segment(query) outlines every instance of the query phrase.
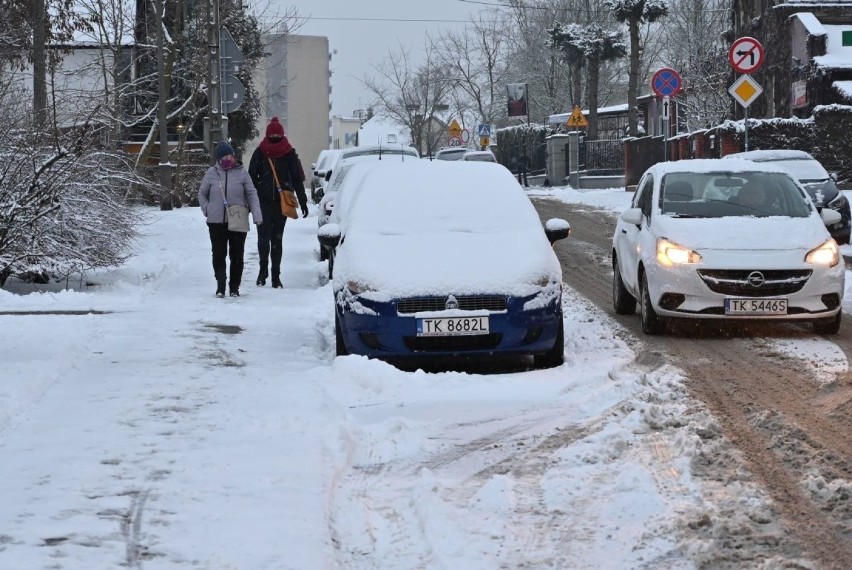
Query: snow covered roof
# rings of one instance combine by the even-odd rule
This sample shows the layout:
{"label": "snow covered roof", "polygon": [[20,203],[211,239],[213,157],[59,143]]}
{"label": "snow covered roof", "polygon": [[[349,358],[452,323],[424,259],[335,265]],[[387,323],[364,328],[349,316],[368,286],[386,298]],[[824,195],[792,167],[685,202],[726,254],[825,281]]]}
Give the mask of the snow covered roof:
{"label": "snow covered roof", "polygon": [[[628,104],[620,104],[611,106],[598,108],[598,115],[614,113],[626,113],[628,110]],[[560,124],[565,123],[572,113],[570,111],[565,113],[553,114],[548,117],[548,124]],[[582,114],[588,115],[589,111],[588,109],[584,109]]]}
{"label": "snow covered roof", "polygon": [[818,65],[822,67],[845,69],[852,69],[852,46],[844,46],[842,40],[843,32],[852,32],[852,21],[850,24],[840,25],[823,25],[827,33],[827,48],[826,55],[814,57],[814,62]]}
{"label": "snow covered roof", "polygon": [[795,18],[799,20],[811,36],[822,36],[827,35],[827,32],[823,26],[812,12],[799,12],[791,16],[791,18]]}
{"label": "snow covered roof", "polygon": [[758,150],[736,153],[725,157],[726,159],[735,158],[741,158],[759,162],[766,161],[773,161],[793,159],[812,159],[813,157],[807,152],[799,150],[775,149]]}
{"label": "snow covered roof", "polygon": [[852,81],[836,81],[831,84],[836,89],[845,97],[852,99]]}
{"label": "snow covered roof", "polygon": [[852,0],[788,0],[776,6],[776,8],[793,7],[801,7],[806,6],[811,8],[830,7],[843,7],[852,6]]}
{"label": "snow covered roof", "polygon": [[727,158],[723,159],[692,159],[666,162],[657,164],[652,167],[658,174],[665,174],[676,172],[707,173],[712,172],[778,172],[785,173],[785,170],[770,164],[754,162],[740,158]]}
{"label": "snow covered roof", "polygon": [[374,116],[363,124],[359,129],[358,140],[359,146],[369,145],[392,144],[398,144],[407,145],[411,142],[410,136],[404,126],[390,118],[378,116]]}

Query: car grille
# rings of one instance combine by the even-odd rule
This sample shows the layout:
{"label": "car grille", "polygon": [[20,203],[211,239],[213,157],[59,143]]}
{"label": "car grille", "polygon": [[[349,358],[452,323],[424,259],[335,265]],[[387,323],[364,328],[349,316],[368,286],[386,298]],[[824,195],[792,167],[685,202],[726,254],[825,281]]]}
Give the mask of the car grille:
{"label": "car grille", "polygon": [[492,333],[485,335],[477,335],[450,337],[426,337],[408,336],[403,339],[406,346],[409,350],[416,352],[448,352],[482,350],[487,350],[495,348],[499,345],[502,339],[502,334],[498,333]]}
{"label": "car grille", "polygon": [[[458,303],[458,308],[462,310],[474,310],[505,311],[507,308],[507,299],[505,296],[493,295],[463,295],[455,297]],[[398,301],[397,310],[399,314],[408,314],[420,312],[435,311],[441,311],[446,309],[447,296],[442,297],[429,297],[402,299]]]}
{"label": "car grille", "polygon": [[[698,274],[709,288],[714,292],[726,295],[749,297],[764,297],[791,294],[801,290],[812,274],[812,270],[698,270]],[[752,285],[749,280],[749,276],[754,276],[757,272],[763,276],[763,283],[759,286]]]}

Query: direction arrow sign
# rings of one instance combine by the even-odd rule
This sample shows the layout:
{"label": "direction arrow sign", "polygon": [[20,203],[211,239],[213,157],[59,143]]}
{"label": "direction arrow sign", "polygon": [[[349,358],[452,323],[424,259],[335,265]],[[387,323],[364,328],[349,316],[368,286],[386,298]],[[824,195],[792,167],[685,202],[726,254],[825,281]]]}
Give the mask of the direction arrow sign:
{"label": "direction arrow sign", "polygon": [[753,79],[748,75],[743,75],[729,88],[729,92],[734,99],[737,100],[742,107],[747,108],[763,91],[762,87]]}
{"label": "direction arrow sign", "polygon": [[750,37],[743,37],[734,41],[730,48],[728,53],[729,61],[734,70],[739,73],[746,74],[752,73],[756,71],[762,66],[765,56],[764,48],[758,40]]}
{"label": "direction arrow sign", "polygon": [[579,106],[575,105],[573,109],[571,114],[566,121],[566,125],[570,127],[581,128],[588,127],[588,121],[582,112]]}
{"label": "direction arrow sign", "polygon": [[670,101],[670,97],[666,96],[662,98],[662,120],[669,120],[671,113],[670,109],[671,105]]}
{"label": "direction arrow sign", "polygon": [[682,87],[682,80],[678,72],[670,68],[661,68],[652,76],[651,85],[653,91],[657,97],[665,97],[675,95],[681,91]]}

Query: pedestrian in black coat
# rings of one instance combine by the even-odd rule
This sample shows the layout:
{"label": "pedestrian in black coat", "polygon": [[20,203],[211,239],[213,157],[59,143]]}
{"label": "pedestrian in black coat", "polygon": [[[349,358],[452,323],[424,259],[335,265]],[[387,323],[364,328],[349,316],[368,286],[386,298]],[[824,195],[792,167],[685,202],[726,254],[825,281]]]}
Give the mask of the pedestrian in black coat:
{"label": "pedestrian in black coat", "polygon": [[260,268],[256,284],[262,287],[270,275],[269,261],[271,257],[272,288],[282,288],[280,274],[283,249],[283,233],[287,218],[281,213],[280,202],[280,189],[277,187],[273,169],[281,186],[290,188],[295,191],[303,218],[309,215],[304,185],[305,175],[298,155],[286,136],[284,129],[277,117],[273,117],[266,129],[266,135],[252,155],[249,166],[249,174],[257,190],[263,215],[264,224],[257,227]]}
{"label": "pedestrian in black coat", "polygon": [[530,160],[526,153],[522,151],[522,154],[518,158],[517,164],[518,166],[518,180],[519,184],[523,184],[525,187],[529,187],[528,178],[528,171]]}

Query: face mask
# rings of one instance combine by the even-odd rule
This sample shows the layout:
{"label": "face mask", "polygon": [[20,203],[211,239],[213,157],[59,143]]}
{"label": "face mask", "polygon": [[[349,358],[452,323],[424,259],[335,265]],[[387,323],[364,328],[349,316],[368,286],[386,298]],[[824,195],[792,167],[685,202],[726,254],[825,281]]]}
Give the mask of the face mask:
{"label": "face mask", "polygon": [[283,137],[277,135],[273,135],[268,137],[270,142],[275,143],[277,143],[281,141]]}
{"label": "face mask", "polygon": [[225,170],[229,170],[235,167],[237,163],[235,157],[231,156],[224,156],[219,162],[220,166]]}

